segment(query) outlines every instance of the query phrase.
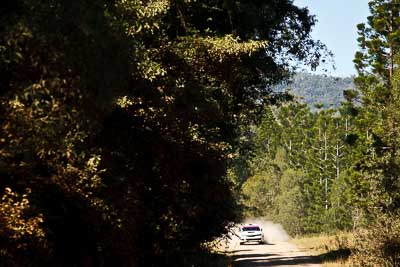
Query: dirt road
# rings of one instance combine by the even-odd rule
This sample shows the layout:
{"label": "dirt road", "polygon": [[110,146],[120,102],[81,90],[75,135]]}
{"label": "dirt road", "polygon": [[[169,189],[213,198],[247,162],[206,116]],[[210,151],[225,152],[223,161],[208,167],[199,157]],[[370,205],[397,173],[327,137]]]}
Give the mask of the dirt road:
{"label": "dirt road", "polygon": [[248,243],[250,244],[239,245],[238,240],[232,240],[228,248],[232,254],[234,267],[262,267],[275,266],[284,267],[288,266],[292,267],[295,266],[320,267],[320,265],[317,258],[311,256],[307,256],[306,252],[301,250],[291,243],[285,242],[279,242],[264,244]]}

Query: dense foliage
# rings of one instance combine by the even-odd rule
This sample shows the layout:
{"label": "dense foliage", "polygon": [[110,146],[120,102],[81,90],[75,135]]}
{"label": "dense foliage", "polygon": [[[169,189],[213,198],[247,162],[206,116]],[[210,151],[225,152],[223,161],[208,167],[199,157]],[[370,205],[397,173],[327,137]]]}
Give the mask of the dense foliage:
{"label": "dense foliage", "polygon": [[188,266],[184,255],[225,232],[230,223],[239,219],[230,181],[225,178],[227,165],[233,154],[241,124],[255,120],[265,105],[276,100],[280,96],[271,94],[271,87],[289,75],[290,60],[303,61],[315,68],[323,54],[322,45],[312,40],[309,34],[315,21],[308,11],[294,6],[292,0],[255,1],[125,0],[109,1],[49,0],[7,0],[0,9],[0,151],[0,261],[3,266]]}
{"label": "dense foliage", "polygon": [[362,267],[387,266],[399,266],[400,262],[400,223],[399,216],[395,214],[388,215],[382,214],[377,218],[375,223],[367,229],[357,229],[356,234],[353,254],[351,258],[352,266]]}

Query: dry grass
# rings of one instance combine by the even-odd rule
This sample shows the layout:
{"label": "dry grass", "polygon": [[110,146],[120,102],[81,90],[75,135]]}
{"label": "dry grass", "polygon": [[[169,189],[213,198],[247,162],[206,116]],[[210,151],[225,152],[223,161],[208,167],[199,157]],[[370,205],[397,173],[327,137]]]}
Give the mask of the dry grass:
{"label": "dry grass", "polygon": [[345,266],[349,266],[348,258],[350,254],[350,249],[353,244],[353,236],[349,233],[345,233],[341,232],[334,235],[330,235],[324,234],[313,236],[301,237],[293,239],[292,242],[298,246],[308,251],[311,255],[316,256],[320,256],[322,262],[323,262],[322,266],[324,267]]}

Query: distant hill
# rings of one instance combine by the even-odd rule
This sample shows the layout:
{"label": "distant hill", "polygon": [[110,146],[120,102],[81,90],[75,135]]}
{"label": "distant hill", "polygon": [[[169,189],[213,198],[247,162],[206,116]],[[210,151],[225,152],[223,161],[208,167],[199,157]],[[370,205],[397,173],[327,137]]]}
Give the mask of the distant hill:
{"label": "distant hill", "polygon": [[300,98],[300,101],[308,104],[312,109],[315,104],[323,104],[325,108],[332,107],[339,107],[341,102],[344,100],[343,95],[343,90],[354,88],[353,81],[354,77],[347,77],[343,78],[302,72],[295,75],[292,80],[292,83],[279,85],[276,89],[279,91],[284,91],[289,90],[291,93]]}

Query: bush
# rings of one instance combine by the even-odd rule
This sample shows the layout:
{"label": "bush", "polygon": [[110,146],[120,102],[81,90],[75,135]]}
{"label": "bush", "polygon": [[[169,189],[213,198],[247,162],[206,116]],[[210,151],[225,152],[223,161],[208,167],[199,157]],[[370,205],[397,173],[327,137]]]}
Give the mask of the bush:
{"label": "bush", "polygon": [[372,226],[368,228],[357,230],[355,237],[355,247],[352,258],[351,260],[354,266],[361,266],[365,267],[370,266],[385,266],[389,267],[400,266],[400,217],[396,214],[387,214],[383,215],[380,215]]}

